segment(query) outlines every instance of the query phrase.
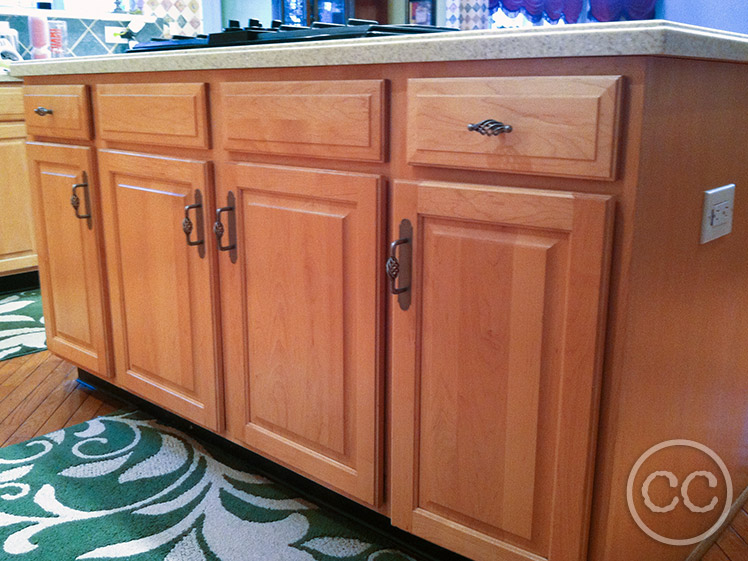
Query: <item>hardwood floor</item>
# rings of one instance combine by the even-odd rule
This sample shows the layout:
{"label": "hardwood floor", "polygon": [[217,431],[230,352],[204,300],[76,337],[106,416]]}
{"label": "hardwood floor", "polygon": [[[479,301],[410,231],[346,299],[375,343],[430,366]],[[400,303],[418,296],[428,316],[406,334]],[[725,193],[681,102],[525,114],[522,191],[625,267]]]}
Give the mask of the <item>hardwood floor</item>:
{"label": "hardwood floor", "polygon": [[15,444],[65,427],[74,425],[128,406],[109,395],[97,390],[93,390],[77,383],[77,368],[47,351],[43,351],[0,362],[0,447]]}
{"label": "hardwood floor", "polygon": [[748,505],[743,505],[743,507],[737,514],[728,527],[724,531],[702,559],[702,561],[748,561]]}

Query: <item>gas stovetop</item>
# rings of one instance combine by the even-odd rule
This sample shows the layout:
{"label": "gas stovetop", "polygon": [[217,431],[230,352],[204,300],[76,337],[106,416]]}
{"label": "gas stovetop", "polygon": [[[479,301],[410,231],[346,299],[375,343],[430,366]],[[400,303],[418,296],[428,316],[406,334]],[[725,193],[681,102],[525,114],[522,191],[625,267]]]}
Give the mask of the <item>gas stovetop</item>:
{"label": "gas stovetop", "polygon": [[377,21],[349,19],[347,25],[316,22],[309,27],[282,24],[280,20],[274,20],[269,28],[265,28],[258,20],[250,19],[248,27],[242,27],[238,21],[230,20],[229,25],[223,32],[196,36],[198,37],[175,36],[170,39],[161,39],[155,38],[147,42],[138,43],[126,52],[142,52],[245,45],[260,45],[278,43],[388,36],[407,34],[419,34],[449,31],[456,31],[451,28],[408,24],[394,25],[379,24]]}

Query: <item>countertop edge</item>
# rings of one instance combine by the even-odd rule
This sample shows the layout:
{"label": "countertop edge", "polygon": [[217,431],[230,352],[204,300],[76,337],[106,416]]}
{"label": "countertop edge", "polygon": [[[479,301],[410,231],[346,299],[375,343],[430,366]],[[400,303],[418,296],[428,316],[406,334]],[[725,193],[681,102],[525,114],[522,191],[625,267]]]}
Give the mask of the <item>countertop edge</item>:
{"label": "countertop edge", "polygon": [[219,48],[165,52],[100,56],[50,61],[30,61],[11,65],[11,74],[15,77],[76,74],[95,74],[253,68],[358,65],[474,60],[620,56],[662,56],[742,62],[748,62],[748,35],[726,32],[659,20],[642,22],[619,22],[603,24],[580,24],[570,27],[457,32],[438,34],[334,41]]}

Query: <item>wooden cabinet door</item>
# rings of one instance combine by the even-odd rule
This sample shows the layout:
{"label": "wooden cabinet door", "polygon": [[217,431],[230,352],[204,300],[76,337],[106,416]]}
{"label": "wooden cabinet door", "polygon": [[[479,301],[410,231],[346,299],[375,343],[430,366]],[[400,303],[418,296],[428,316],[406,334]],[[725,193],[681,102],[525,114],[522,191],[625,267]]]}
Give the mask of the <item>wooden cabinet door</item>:
{"label": "wooden cabinet door", "polygon": [[[220,371],[217,349],[217,280],[215,276],[215,253],[207,225],[211,212],[212,189],[208,166],[205,162],[101,150],[99,156],[104,205],[107,210],[104,221],[111,304],[116,377],[118,385],[203,426],[219,431],[221,423],[219,404]],[[192,224],[191,241],[203,241],[201,245],[189,246],[183,228],[186,214]],[[186,210],[186,206],[201,202],[202,207]]]}
{"label": "wooden cabinet door", "polygon": [[395,182],[392,234],[397,238],[401,221],[408,220],[413,227],[412,242],[399,247],[401,276],[411,277],[409,291],[391,301],[392,430],[392,520],[395,525],[478,561],[525,560],[579,561],[585,558],[594,450],[612,208],[612,199],[604,196],[425,182]]}
{"label": "wooden cabinet door", "polygon": [[[54,353],[99,376],[109,376],[109,347],[105,305],[105,282],[102,257],[99,190],[95,178],[92,152],[91,148],[29,142],[27,148],[39,260],[39,269],[48,348]],[[75,191],[81,203],[76,211],[71,205],[71,196]]]}
{"label": "wooden cabinet door", "polygon": [[382,309],[380,254],[383,240],[382,188],[379,176],[246,164],[224,164],[219,170],[219,207],[231,198],[234,211],[223,214],[228,232],[223,243],[237,248],[219,255],[226,380],[227,426],[232,438],[328,486],[373,506],[381,501]]}
{"label": "wooden cabinet door", "polygon": [[35,248],[32,217],[31,192],[29,185],[25,146],[25,128],[23,123],[0,123],[0,198],[1,202],[0,207],[0,276],[7,274],[30,270],[38,264]]}

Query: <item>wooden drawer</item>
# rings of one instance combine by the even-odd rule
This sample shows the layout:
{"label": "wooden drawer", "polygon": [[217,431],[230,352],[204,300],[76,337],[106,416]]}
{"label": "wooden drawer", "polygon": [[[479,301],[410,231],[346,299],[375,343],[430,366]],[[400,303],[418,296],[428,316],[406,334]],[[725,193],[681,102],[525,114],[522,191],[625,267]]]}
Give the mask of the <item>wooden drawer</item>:
{"label": "wooden drawer", "polygon": [[[48,86],[25,86],[23,90],[25,117],[29,135],[54,138],[82,139],[87,140],[92,138],[92,132],[90,106],[88,87],[83,85],[50,85]],[[39,115],[36,110],[47,109],[52,113]]]}
{"label": "wooden drawer", "polygon": [[97,86],[95,95],[97,112],[97,134],[104,140],[187,147],[208,148],[209,142],[205,83],[180,83],[178,84],[110,84]]}
{"label": "wooden drawer", "polygon": [[[618,76],[566,76],[562,77],[537,77],[414,79],[408,80],[408,122],[407,145],[408,160],[410,164],[501,171],[514,173],[614,179],[615,175],[622,77]],[[512,127],[511,131],[492,136],[469,130],[467,125],[476,124],[488,119],[493,119]]]}
{"label": "wooden drawer", "polygon": [[225,83],[220,85],[218,99],[219,107],[218,114],[222,115],[221,138],[225,149],[260,153],[297,155],[348,160],[384,161],[384,80],[357,80],[350,81],[263,82]]}
{"label": "wooden drawer", "polygon": [[18,121],[23,120],[24,116],[23,105],[23,95],[21,86],[12,86],[10,87],[0,87],[0,121]]}

